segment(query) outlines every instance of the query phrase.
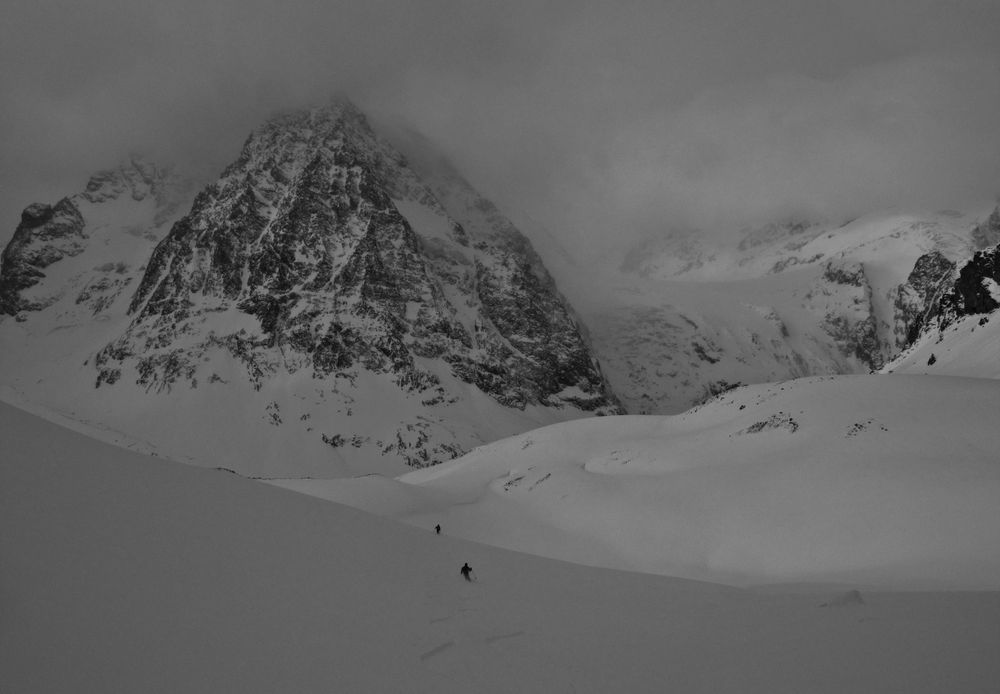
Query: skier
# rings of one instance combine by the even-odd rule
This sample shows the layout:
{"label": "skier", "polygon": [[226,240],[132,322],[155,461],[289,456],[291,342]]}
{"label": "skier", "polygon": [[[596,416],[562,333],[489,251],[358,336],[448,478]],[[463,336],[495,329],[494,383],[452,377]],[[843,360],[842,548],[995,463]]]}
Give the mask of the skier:
{"label": "skier", "polygon": [[468,563],[465,563],[460,570],[460,573],[464,576],[465,580],[471,582],[472,580],[471,575],[474,575],[472,570]]}
{"label": "skier", "polygon": [[438,523],[435,527],[436,534],[439,535],[440,535],[441,531],[441,525],[439,524]]}

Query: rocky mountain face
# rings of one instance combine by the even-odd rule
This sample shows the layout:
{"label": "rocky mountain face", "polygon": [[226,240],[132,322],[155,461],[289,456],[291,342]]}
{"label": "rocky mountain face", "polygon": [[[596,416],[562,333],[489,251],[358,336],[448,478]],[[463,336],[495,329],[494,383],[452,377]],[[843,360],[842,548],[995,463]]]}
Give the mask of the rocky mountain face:
{"label": "rocky mountain face", "polygon": [[[840,295],[841,301],[821,304],[820,308],[825,310],[820,326],[833,341],[840,353],[854,357],[863,365],[873,369],[880,367],[886,358],[889,347],[880,333],[876,309],[873,303],[873,289],[862,263],[853,259],[840,259],[825,263],[818,286],[819,292],[826,296]],[[805,296],[810,300],[815,294],[811,292]]]}
{"label": "rocky mountain face", "polygon": [[87,238],[83,231],[85,223],[78,207],[70,198],[64,198],[53,206],[40,203],[32,204],[23,211],[22,220],[2,256],[2,272],[0,276],[0,310],[12,316],[23,310],[41,310],[52,303],[52,298],[31,297],[27,290],[38,284],[45,275],[45,268],[67,256],[75,256],[82,252]]}
{"label": "rocky mountain face", "polygon": [[956,319],[964,316],[991,313],[1000,307],[1000,245],[978,252],[960,270],[950,292],[941,297],[937,316],[940,327],[945,326]]}
{"label": "rocky mountain face", "polygon": [[[123,287],[134,279],[127,271],[128,244],[108,236],[125,235],[147,241],[157,240],[163,227],[177,214],[185,201],[189,202],[191,183],[169,168],[159,167],[136,154],[119,167],[99,172],[90,178],[84,191],[65,198],[52,205],[37,202],[23,210],[21,222],[3,253],[0,268],[0,312],[25,320],[25,312],[41,311],[53,305],[67,292],[78,292],[75,303],[88,305],[94,315],[99,313]],[[78,256],[93,245],[117,244],[120,251],[118,261],[80,272],[81,268],[67,277],[60,270],[70,264],[65,262],[54,268],[54,263]]]}
{"label": "rocky mountain face", "polygon": [[960,272],[955,269],[976,251],[1000,241],[1000,210],[981,221],[958,213],[870,215],[839,226],[796,219],[742,230],[733,236],[677,232],[632,250],[619,267],[559,269],[560,287],[582,312],[578,319],[527,239],[424,141],[410,133],[376,129],[348,102],[278,116],[251,133],[237,159],[198,193],[173,172],[138,158],[92,177],[83,191],[51,205],[30,205],[3,256],[0,271],[0,389],[104,428],[132,444],[164,455],[262,476],[330,476],[399,471],[443,461],[491,440],[557,421],[594,414],[678,412],[733,385],[823,374],[865,372],[885,365],[932,322],[995,305],[996,259],[986,250]]}
{"label": "rocky mountain face", "polygon": [[[1000,245],[994,245],[975,252],[972,257],[940,274],[941,278],[931,283],[926,294],[928,298],[920,315],[914,320],[904,349],[883,368],[883,372],[916,373],[1000,379],[1000,322],[995,320],[995,314],[1000,305]],[[977,241],[996,241],[1000,208],[996,209],[975,231]]]}
{"label": "rocky mountain face", "polygon": [[895,342],[893,346],[898,350],[905,348],[914,341],[950,282],[954,281],[956,264],[936,250],[919,257],[906,282],[900,285],[897,291],[894,304],[896,319],[894,330]]}
{"label": "rocky mountain face", "polygon": [[[431,162],[425,175],[371,128],[364,116],[347,101],[275,117],[251,134],[237,159],[195,198],[189,212],[159,238],[123,301],[116,304],[103,346],[77,356],[89,366],[94,397],[107,404],[114,427],[158,441],[157,427],[129,420],[126,402],[140,402],[142,411],[163,419],[196,417],[177,408],[225,406],[247,420],[220,424],[232,440],[261,421],[274,428],[269,436],[246,434],[271,452],[289,447],[272,442],[307,441],[290,449],[308,461],[290,466],[246,459],[257,454],[247,442],[221,448],[224,466],[266,476],[394,471],[450,459],[476,445],[535,426],[580,416],[622,412],[568,307],[527,239],[452,170]],[[42,306],[25,295],[26,282],[61,257],[86,250],[88,230],[69,200],[54,209],[32,206],[5,256],[3,276],[7,314]],[[158,210],[167,206],[151,170],[138,167],[96,176],[81,196],[94,206],[116,196],[150,197]],[[84,283],[78,295],[93,303],[123,288]]]}
{"label": "rocky mountain face", "polygon": [[[921,334],[930,331],[942,332],[961,318],[991,313],[1000,307],[1000,247],[1000,208],[998,205],[986,220],[974,228],[971,237],[978,248],[971,257],[958,264],[950,261],[939,254],[931,253],[920,258],[909,278],[907,289],[900,289],[900,311],[911,318],[907,324],[906,339],[899,342],[899,347],[904,348],[917,341]],[[919,310],[910,310],[905,301],[914,296],[918,299],[913,303]]]}
{"label": "rocky mountain face", "polygon": [[863,373],[883,367],[911,342],[955,276],[955,267],[996,236],[999,220],[996,212],[980,224],[975,215],[945,211],[921,214],[873,214],[840,225],[793,220],[742,229],[732,234],[676,231],[647,242],[626,253],[618,271],[586,276],[597,289],[559,279],[583,312],[608,379],[630,412],[676,413],[731,385],[837,373]]}

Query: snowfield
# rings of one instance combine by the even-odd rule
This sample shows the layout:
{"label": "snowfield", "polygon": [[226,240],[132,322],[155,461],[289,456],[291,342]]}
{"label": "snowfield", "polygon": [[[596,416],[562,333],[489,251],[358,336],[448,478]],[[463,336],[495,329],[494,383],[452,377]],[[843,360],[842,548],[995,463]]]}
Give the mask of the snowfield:
{"label": "snowfield", "polygon": [[884,375],[814,378],[739,388],[682,415],[597,418],[550,426],[480,448],[455,461],[404,475],[397,482],[373,476],[341,481],[298,480],[280,482],[283,486],[361,507],[427,528],[440,521],[450,534],[511,549],[593,565],[744,585],[830,581],[896,589],[999,589],[1000,574],[1000,431],[988,423],[1000,408],[1000,380],[947,377]]}
{"label": "snowfield", "polygon": [[[393,692],[988,692],[1000,688],[1000,592],[852,592],[850,587],[753,591],[673,578],[586,567],[507,551],[450,537],[460,517],[444,518],[445,535],[270,487],[227,473],[150,458],[88,438],[6,405],[0,405],[0,558],[0,690],[11,693],[88,691],[199,692]],[[593,479],[625,485],[629,475],[607,473],[609,445],[620,452],[636,430],[657,438],[652,419],[626,418],[621,441],[602,443],[585,461]],[[525,436],[486,449],[423,481],[439,485],[529,441]],[[721,402],[668,426],[696,437],[698,426],[742,426],[724,413],[733,405]],[[530,452],[572,441],[575,424],[534,432]],[[479,582],[464,583],[457,569],[468,560]],[[969,400],[992,403],[992,390],[971,388]],[[591,441],[600,442],[610,420],[600,420]],[[503,499],[497,480],[480,494]],[[664,461],[643,460],[646,470],[660,469]],[[743,392],[744,397],[764,398],[766,389]],[[759,432],[767,437],[785,435],[780,427]],[[527,476],[513,492],[529,487]]]}
{"label": "snowfield", "polygon": [[1000,318],[996,313],[961,317],[942,331],[934,329],[926,331],[913,345],[884,367],[884,372],[897,373],[959,376],[1000,379]]}

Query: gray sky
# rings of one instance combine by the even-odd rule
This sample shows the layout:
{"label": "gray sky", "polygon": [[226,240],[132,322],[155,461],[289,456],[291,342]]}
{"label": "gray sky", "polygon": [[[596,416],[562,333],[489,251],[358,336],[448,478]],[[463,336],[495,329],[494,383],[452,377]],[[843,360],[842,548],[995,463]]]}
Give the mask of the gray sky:
{"label": "gray sky", "polygon": [[174,161],[229,163],[250,130],[275,110],[322,101],[332,92],[346,89],[363,107],[404,118],[437,141],[472,180],[505,207],[519,206],[573,248],[597,251],[675,226],[724,229],[795,214],[835,219],[889,206],[956,207],[991,200],[1000,190],[1000,40],[1000,4],[994,0],[697,0],[634,2],[415,0],[283,0],[158,0],[7,0],[0,31],[0,239],[9,238],[25,205],[80,190],[90,172],[111,165],[131,149],[147,150]]}

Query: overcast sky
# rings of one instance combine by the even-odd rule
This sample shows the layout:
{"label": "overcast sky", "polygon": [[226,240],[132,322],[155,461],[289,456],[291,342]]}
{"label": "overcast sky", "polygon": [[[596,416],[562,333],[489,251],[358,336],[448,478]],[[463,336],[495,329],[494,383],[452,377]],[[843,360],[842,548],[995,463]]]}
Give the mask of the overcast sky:
{"label": "overcast sky", "polygon": [[635,2],[416,0],[196,0],[6,0],[0,35],[0,239],[9,238],[25,205],[81,190],[90,172],[111,165],[131,149],[148,150],[179,163],[209,160],[219,167],[235,157],[248,132],[272,111],[325,100],[333,91],[346,90],[364,107],[404,118],[438,142],[469,177],[504,207],[516,206],[544,224],[569,246],[597,250],[674,227],[722,229],[793,215],[836,219],[891,206],[962,207],[1000,194],[1000,3],[995,0],[694,0]]}

